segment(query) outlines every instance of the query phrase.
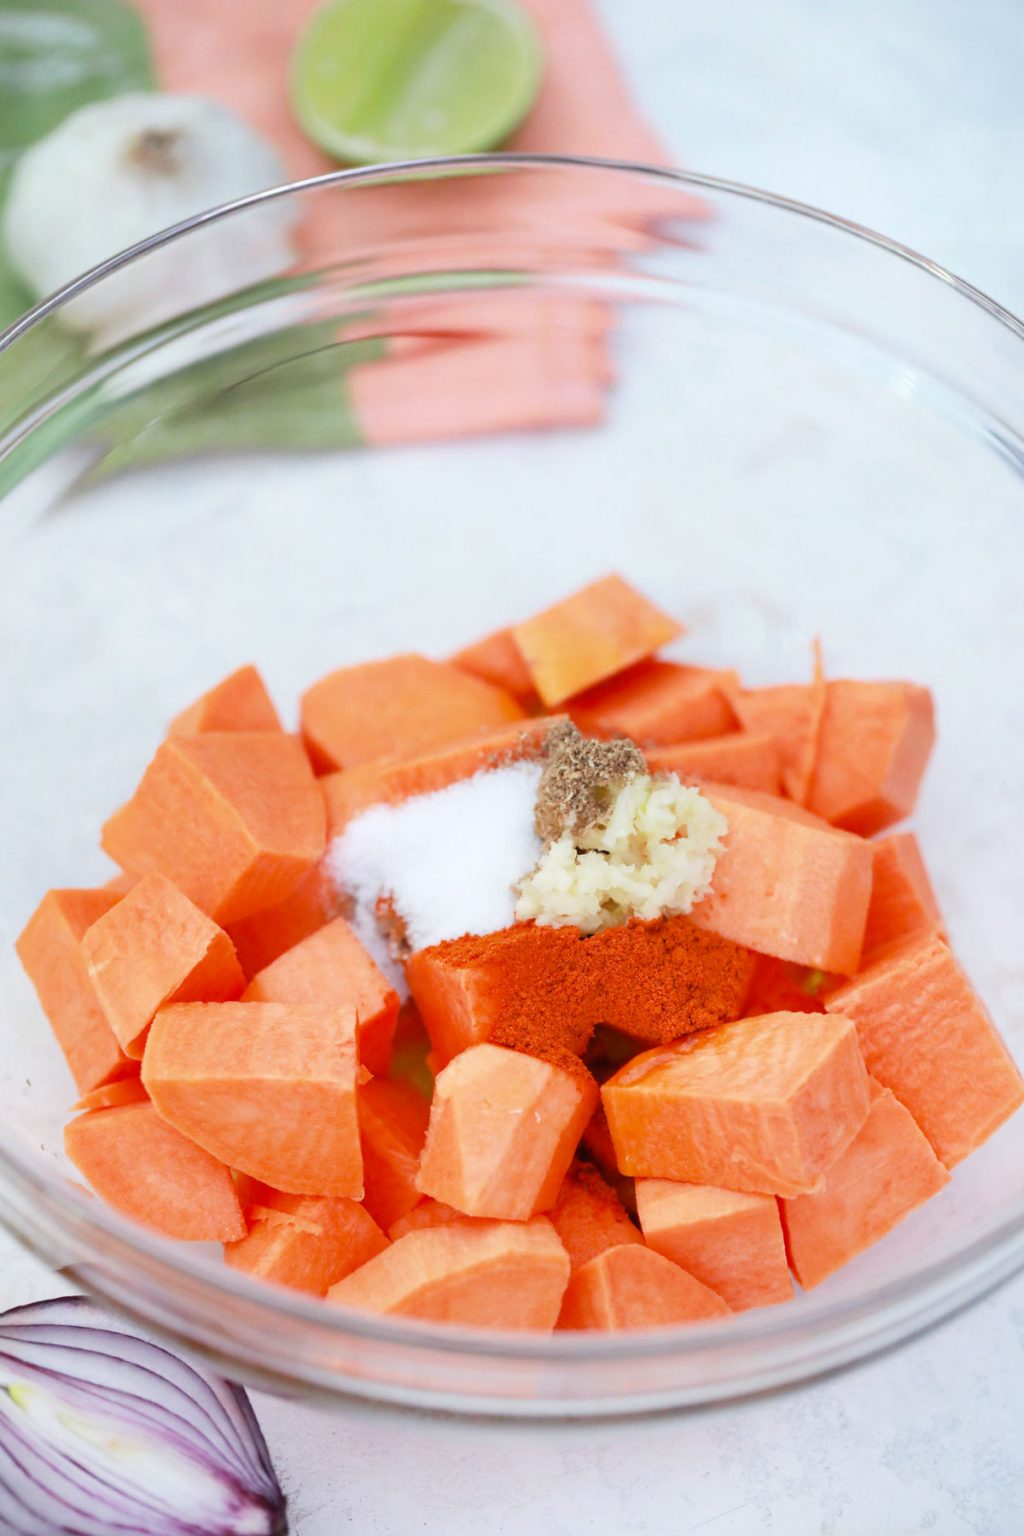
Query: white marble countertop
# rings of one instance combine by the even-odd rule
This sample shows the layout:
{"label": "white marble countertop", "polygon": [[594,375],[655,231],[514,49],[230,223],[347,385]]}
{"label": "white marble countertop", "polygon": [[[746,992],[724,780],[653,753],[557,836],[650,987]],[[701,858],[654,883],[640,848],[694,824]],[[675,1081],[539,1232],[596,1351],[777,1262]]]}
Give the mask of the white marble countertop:
{"label": "white marble countertop", "polygon": [[[1014,1536],[1024,1525],[1024,1276],[945,1325],[882,1359],[797,1391],[702,1413],[617,1424],[517,1426],[377,1414],[367,1408],[336,1415],[260,1397],[257,1406],[289,1496],[297,1536],[471,1536],[680,1536],[699,1530],[722,1536],[882,1536]],[[925,252],[1019,310],[1024,310],[1024,204],[1012,193],[1024,159],[1024,9],[1018,0],[846,0],[825,6],[814,0],[675,0],[603,0],[601,6],[646,109],[681,163],[779,190],[874,226]],[[7,1303],[52,1291],[53,1280],[0,1239],[0,1268]]]}
{"label": "white marble countertop", "polygon": [[598,0],[645,109],[683,165],[777,191],[848,217],[913,246],[1018,311],[1024,309],[1024,207],[1016,193],[1024,154],[1024,116],[1019,95],[1024,59],[1024,10],[1016,0],[832,0],[776,0],[767,5],[750,0]]}

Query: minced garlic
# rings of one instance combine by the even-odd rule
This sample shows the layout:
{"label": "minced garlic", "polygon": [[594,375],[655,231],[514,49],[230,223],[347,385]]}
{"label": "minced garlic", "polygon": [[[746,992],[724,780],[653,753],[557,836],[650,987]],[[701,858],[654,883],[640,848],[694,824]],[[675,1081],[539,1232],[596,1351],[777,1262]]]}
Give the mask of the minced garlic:
{"label": "minced garlic", "polygon": [[688,913],[708,890],[729,823],[697,789],[682,785],[677,776],[633,773],[617,789],[606,813],[582,832],[566,830],[548,844],[536,868],[519,882],[516,920],[556,926],[572,924],[587,934],[622,923],[633,917],[650,920],[666,915]]}

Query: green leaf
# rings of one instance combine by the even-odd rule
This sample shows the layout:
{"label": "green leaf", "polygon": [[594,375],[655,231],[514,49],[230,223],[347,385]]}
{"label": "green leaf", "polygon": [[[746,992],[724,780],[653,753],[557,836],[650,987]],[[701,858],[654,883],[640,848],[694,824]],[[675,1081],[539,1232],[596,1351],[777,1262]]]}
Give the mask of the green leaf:
{"label": "green leaf", "polygon": [[[11,267],[3,242],[0,239],[0,333],[30,308],[35,301],[34,297]],[[0,420],[4,417],[0,406]]]}
{"label": "green leaf", "polygon": [[78,108],[96,100],[156,86],[148,39],[143,22],[133,8],[121,0],[0,0],[0,167],[13,161],[17,153],[48,133]]}
{"label": "green leaf", "polygon": [[0,499],[75,434],[76,426],[88,409],[87,400],[74,400],[30,426],[31,414],[56,391],[71,385],[84,366],[84,348],[78,339],[62,329],[53,317],[46,318],[17,341],[9,350],[0,353],[0,441],[26,417],[20,438],[7,446],[0,462]]}
{"label": "green leaf", "polygon": [[[275,451],[343,451],[361,447],[364,440],[352,408],[347,379],[353,367],[382,355],[383,344],[375,340],[344,341],[336,337],[318,346],[307,337],[284,333],[277,340],[294,354],[266,363],[263,342],[248,343],[224,357],[207,360],[113,403],[99,386],[87,388],[34,426],[0,466],[0,497],[14,487],[42,462],[74,441],[89,445],[97,456],[84,481],[93,484],[121,473],[196,455]],[[34,367],[55,382],[66,383],[67,361],[60,352],[64,337],[42,328],[32,334]],[[296,344],[314,348],[294,356]]]}
{"label": "green leaf", "polygon": [[[349,449],[363,442],[346,387],[350,368],[382,355],[383,343],[375,339],[346,340],[343,322],[332,320],[268,333],[211,355],[123,395],[111,397],[109,377],[116,376],[119,352],[134,353],[140,337],[109,353],[98,368],[80,340],[62,328],[56,314],[32,327],[0,354],[0,439],[12,434],[0,467],[1,497],[48,457],[73,441],[90,445],[95,457],[88,479],[103,479],[122,471],[195,454],[267,450]],[[147,337],[153,351],[220,318],[304,289],[316,280],[307,273],[257,284],[154,328]],[[365,324],[365,313],[351,318]]]}
{"label": "green leaf", "polygon": [[[156,83],[146,30],[140,16],[122,0],[0,0],[0,210],[18,153],[47,134],[75,110],[91,102],[134,91],[152,89]],[[34,298],[11,269],[0,240],[0,331],[31,306]]]}
{"label": "green leaf", "polygon": [[[105,414],[97,430],[112,445],[91,472],[93,480],[172,459],[210,453],[343,450],[359,447],[363,441],[348,398],[347,375],[354,366],[382,355],[382,343],[372,340],[345,342],[334,336],[316,343],[314,334],[285,333],[247,344],[223,356],[197,365],[136,395]],[[294,356],[297,340],[307,349]]]}
{"label": "green leaf", "polygon": [[[0,463],[0,497],[50,455],[73,440],[89,444],[96,455],[87,479],[101,480],[129,470],[200,454],[270,451],[336,451],[361,447],[365,440],[352,407],[348,381],[351,369],[384,355],[382,339],[345,340],[343,320],[289,328],[258,337],[201,360],[114,400],[101,380],[91,387],[83,381],[93,366],[82,342],[51,316],[28,332],[0,357],[0,440],[58,390],[66,397],[22,438]],[[325,273],[269,279],[163,324],[125,344],[126,353],[145,341],[156,355],[161,345],[218,319],[326,281]],[[374,299],[475,288],[513,287],[528,280],[522,273],[480,270],[451,275],[419,274],[351,289],[349,297],[367,300],[369,310],[349,317],[365,326]],[[103,361],[116,365],[116,350]]]}

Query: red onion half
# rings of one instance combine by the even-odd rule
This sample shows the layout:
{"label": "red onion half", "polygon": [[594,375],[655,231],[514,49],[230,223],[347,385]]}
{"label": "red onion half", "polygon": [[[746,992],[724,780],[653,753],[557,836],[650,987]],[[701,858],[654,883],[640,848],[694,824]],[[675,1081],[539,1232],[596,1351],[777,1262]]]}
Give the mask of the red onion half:
{"label": "red onion half", "polygon": [[0,1530],[7,1536],[284,1536],[288,1529],[283,1496],[262,1435],[244,1390],[199,1370],[157,1344],[127,1331],[84,1298],[74,1297],[18,1308],[0,1315]]}

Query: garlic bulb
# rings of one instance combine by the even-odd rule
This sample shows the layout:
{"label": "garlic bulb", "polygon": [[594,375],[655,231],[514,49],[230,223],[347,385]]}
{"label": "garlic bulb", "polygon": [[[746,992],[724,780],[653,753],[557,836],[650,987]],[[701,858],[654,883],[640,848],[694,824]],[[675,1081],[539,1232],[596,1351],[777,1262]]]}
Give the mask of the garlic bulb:
{"label": "garlic bulb", "polygon": [[[210,100],[177,94],[136,93],[82,107],[20,158],[11,181],[4,218],[4,236],[14,268],[38,296],[48,294],[99,262],[142,239],[206,209],[282,182],[287,174],[275,149],[232,111]],[[68,327],[88,333],[99,348],[287,269],[293,259],[290,233],[298,212],[291,201],[283,198],[228,218],[136,260],[72,301],[61,314]]]}

